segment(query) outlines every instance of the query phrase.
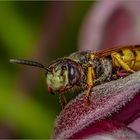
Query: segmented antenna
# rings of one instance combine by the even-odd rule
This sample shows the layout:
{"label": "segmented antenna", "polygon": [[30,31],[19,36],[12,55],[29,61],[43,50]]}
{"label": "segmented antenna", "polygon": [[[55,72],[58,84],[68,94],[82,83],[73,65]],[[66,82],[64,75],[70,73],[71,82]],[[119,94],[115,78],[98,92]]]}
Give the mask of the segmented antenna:
{"label": "segmented antenna", "polygon": [[13,63],[27,65],[37,67],[42,68],[48,71],[51,71],[43,65],[37,62],[28,60],[14,59],[10,59],[10,63]]}

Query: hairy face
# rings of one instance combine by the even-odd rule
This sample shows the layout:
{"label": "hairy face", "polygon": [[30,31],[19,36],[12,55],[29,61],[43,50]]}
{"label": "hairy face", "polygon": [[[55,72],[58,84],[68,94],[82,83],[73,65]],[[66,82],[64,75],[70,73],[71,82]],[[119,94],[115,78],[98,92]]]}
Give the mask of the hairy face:
{"label": "hairy face", "polygon": [[48,73],[47,71],[46,78],[46,84],[47,82],[49,92],[56,92],[54,91],[62,92],[66,91],[68,89],[72,88],[77,82],[79,80],[80,74],[79,70],[76,64],[76,63],[71,60],[62,60],[55,62],[50,65],[49,67],[50,71]]}
{"label": "hairy face", "polygon": [[52,69],[52,71],[47,73],[46,81],[48,86],[48,88],[49,88],[53,91],[57,91],[61,89],[62,88],[66,87],[69,82],[68,79],[68,71],[67,67],[62,65],[58,65],[58,66]]}

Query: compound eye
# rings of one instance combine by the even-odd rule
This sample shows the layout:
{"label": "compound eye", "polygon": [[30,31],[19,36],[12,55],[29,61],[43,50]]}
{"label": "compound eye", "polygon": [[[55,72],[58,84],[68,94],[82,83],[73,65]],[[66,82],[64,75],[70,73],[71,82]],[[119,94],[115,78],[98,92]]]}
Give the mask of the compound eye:
{"label": "compound eye", "polygon": [[70,67],[69,72],[72,79],[74,78],[74,71],[75,71],[73,67]]}
{"label": "compound eye", "polygon": [[79,73],[78,69],[74,66],[71,66],[70,64],[69,69],[69,80],[70,84],[75,84],[79,78]]}

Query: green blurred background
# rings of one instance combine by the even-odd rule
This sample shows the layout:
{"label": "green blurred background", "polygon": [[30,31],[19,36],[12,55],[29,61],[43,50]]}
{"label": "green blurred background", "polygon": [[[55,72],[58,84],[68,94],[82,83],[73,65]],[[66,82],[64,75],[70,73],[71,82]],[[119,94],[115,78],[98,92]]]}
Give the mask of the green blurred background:
{"label": "green blurred background", "polygon": [[58,95],[53,96],[48,93],[47,88],[45,81],[44,75],[44,71],[32,67],[15,65],[9,63],[9,58],[14,58],[29,59],[38,61],[46,65],[51,61],[56,58],[65,56],[77,50],[77,43],[79,31],[82,23],[88,11],[93,4],[93,2],[34,2],[2,2],[1,0],[0,5],[0,138],[49,138],[51,134],[55,118],[59,113],[61,111],[61,107],[59,106]]}

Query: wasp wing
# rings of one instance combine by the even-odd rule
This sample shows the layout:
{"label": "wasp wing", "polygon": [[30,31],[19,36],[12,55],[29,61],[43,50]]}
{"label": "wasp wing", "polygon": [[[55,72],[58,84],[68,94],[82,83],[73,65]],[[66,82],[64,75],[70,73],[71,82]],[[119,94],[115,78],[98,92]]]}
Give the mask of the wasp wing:
{"label": "wasp wing", "polygon": [[117,52],[121,51],[125,49],[129,49],[133,51],[136,50],[140,50],[140,45],[130,45],[128,46],[124,46],[111,48],[103,50],[101,50],[97,52],[94,53],[96,56],[101,58],[102,57],[110,56],[112,52]]}

